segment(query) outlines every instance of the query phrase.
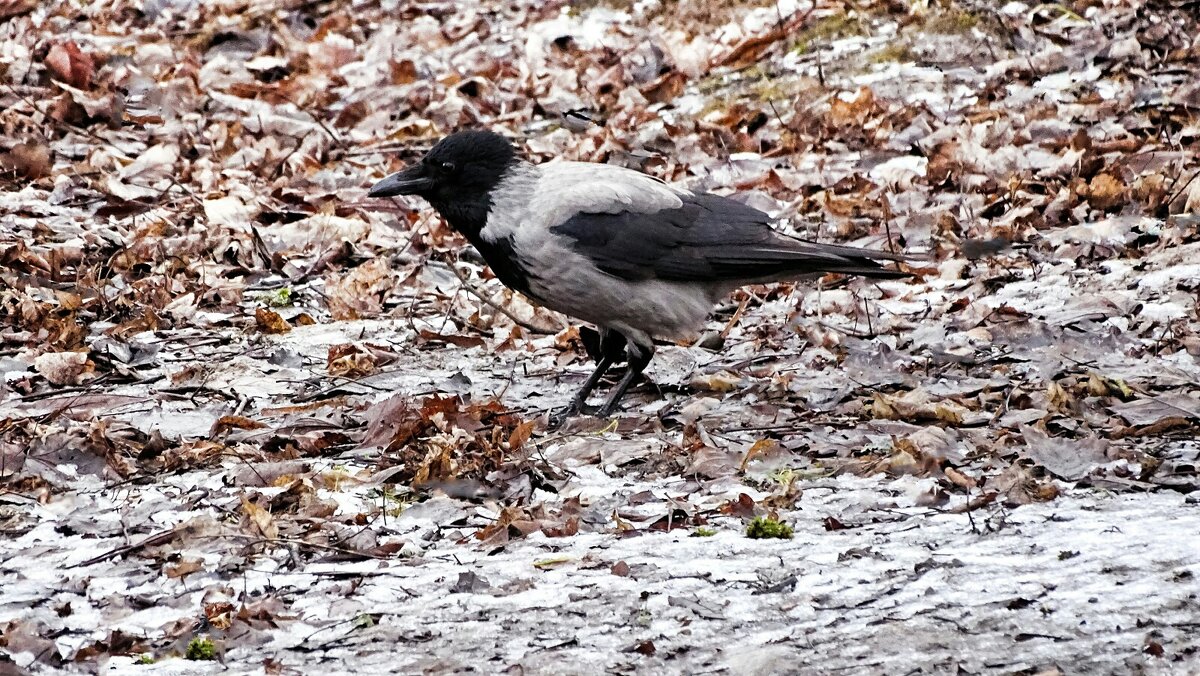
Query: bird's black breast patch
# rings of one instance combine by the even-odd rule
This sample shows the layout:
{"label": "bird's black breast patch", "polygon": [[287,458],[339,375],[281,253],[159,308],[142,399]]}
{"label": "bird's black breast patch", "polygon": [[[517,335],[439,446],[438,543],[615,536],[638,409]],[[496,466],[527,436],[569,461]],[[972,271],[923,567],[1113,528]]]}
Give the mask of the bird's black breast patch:
{"label": "bird's black breast patch", "polygon": [[515,250],[511,235],[492,242],[482,235],[492,205],[490,199],[485,201],[434,202],[434,206],[454,229],[464,235],[479,252],[498,279],[508,287],[533,298],[529,290],[530,272]]}
{"label": "bird's black breast patch", "polygon": [[508,287],[528,296],[530,292],[529,287],[530,276],[529,272],[513,246],[513,240],[511,236],[494,241],[489,241],[481,236],[469,237],[469,238],[498,279]]}

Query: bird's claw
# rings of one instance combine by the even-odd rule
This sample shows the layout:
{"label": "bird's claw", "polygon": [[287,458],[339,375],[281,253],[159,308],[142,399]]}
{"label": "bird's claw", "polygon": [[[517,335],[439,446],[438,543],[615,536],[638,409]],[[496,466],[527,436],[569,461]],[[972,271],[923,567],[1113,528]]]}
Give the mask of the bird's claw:
{"label": "bird's claw", "polygon": [[587,415],[591,415],[596,414],[598,408],[577,400],[564,407],[551,412],[548,421],[548,429],[556,429],[560,427],[573,417],[580,414]]}
{"label": "bird's claw", "polygon": [[601,418],[607,418],[611,417],[617,413],[619,406],[619,402],[611,401],[602,406],[595,408],[591,414]]}

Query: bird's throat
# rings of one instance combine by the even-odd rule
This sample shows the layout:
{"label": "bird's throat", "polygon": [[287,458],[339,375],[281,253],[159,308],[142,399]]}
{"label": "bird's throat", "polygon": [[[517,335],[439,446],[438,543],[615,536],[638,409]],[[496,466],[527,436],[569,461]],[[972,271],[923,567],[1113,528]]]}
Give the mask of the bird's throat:
{"label": "bird's throat", "polygon": [[451,204],[443,204],[433,203],[434,208],[454,229],[464,235],[479,252],[498,279],[508,287],[529,296],[529,275],[518,253],[514,250],[511,238],[503,238],[497,241],[490,241],[481,235],[492,205],[485,203],[464,201]]}
{"label": "bird's throat", "polygon": [[435,209],[453,228],[464,235],[474,243],[486,224],[490,206],[486,201],[474,201],[465,200],[445,203],[431,202]]}

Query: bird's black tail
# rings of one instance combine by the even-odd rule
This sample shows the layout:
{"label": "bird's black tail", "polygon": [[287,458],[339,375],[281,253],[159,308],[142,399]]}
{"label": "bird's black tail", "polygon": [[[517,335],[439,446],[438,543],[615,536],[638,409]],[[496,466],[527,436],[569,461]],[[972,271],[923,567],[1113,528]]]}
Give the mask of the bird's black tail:
{"label": "bird's black tail", "polygon": [[816,274],[835,273],[883,279],[896,279],[911,276],[908,272],[892,267],[885,267],[877,261],[903,262],[917,258],[910,255],[801,240],[777,235],[768,243],[731,248],[709,260],[725,278],[760,282],[781,280]]}

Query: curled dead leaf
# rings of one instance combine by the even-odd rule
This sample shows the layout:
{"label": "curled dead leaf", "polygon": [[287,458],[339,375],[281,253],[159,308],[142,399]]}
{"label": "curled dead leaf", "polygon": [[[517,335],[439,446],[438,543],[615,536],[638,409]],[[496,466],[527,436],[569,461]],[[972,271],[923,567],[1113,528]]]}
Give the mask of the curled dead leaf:
{"label": "curled dead leaf", "polygon": [[49,147],[43,144],[26,142],[17,144],[8,152],[0,153],[0,178],[9,175],[32,180],[42,178],[50,175],[51,167],[51,152]]}
{"label": "curled dead leaf", "polygon": [[756,457],[780,449],[780,443],[773,439],[760,439],[753,444],[745,453],[738,469],[739,473],[744,473],[749,462]]}
{"label": "curled dead leaf", "polygon": [[327,368],[330,375],[351,378],[363,377],[375,373],[376,365],[370,354],[362,352],[351,352],[329,360]]}
{"label": "curled dead leaf", "polygon": [[269,540],[273,540],[279,537],[278,526],[275,522],[270,512],[254,502],[243,497],[241,503],[243,514],[243,528],[263,537]]}
{"label": "curled dead leaf", "polygon": [[951,400],[934,400],[926,390],[918,389],[894,395],[880,392],[874,393],[873,400],[866,406],[867,410],[873,417],[897,420],[912,421],[925,420],[955,425],[962,424],[964,417],[970,412],[964,406]]}
{"label": "curled dead leaf", "polygon": [[996,491],[1003,495],[1007,504],[1014,505],[1022,505],[1053,500],[1059,495],[1059,490],[1053,482],[1035,477],[1029,468],[1019,462],[1014,462],[998,476],[989,480],[986,486],[990,491]]}
{"label": "curled dead leaf", "polygon": [[657,103],[669,103],[684,92],[687,81],[687,77],[679,71],[673,70],[666,73],[642,89],[642,93],[649,101]]}
{"label": "curled dead leaf", "polygon": [[1047,407],[1051,410],[1058,413],[1067,414],[1072,413],[1075,407],[1075,400],[1067,390],[1057,382],[1052,381],[1047,387]]}
{"label": "curled dead leaf", "polygon": [[60,87],[64,90],[64,94],[56,99],[49,112],[50,118],[75,124],[85,123],[89,117],[96,121],[102,121],[114,127],[120,126],[124,120],[125,110],[125,98],[119,91],[87,90],[74,87],[65,83],[60,83]]}
{"label": "curled dead leaf", "polygon": [[235,616],[236,605],[227,601],[220,601],[212,603],[206,603],[203,608],[206,620],[210,625],[219,630],[225,630],[232,626],[232,622]]}
{"label": "curled dead leaf", "polygon": [[696,374],[689,380],[689,385],[696,390],[716,392],[730,392],[737,388],[742,379],[738,376],[728,371],[721,370],[715,373],[704,373]]}
{"label": "curled dead leaf", "polygon": [[509,437],[508,443],[511,450],[518,450],[529,440],[535,427],[534,421],[528,421],[518,425],[512,432]]}
{"label": "curled dead leaf", "polygon": [[203,569],[203,560],[196,558],[189,558],[181,560],[177,563],[166,566],[164,571],[169,579],[179,579]]}
{"label": "curled dead leaf", "polygon": [[218,419],[213,425],[209,433],[209,437],[217,437],[225,434],[234,429],[241,429],[245,430],[254,429],[258,429],[266,427],[264,423],[241,416],[235,415],[226,415]]}
{"label": "curled dead leaf", "polygon": [[847,527],[843,522],[832,516],[827,516],[822,521],[823,528],[827,531],[831,532],[846,529]]}
{"label": "curled dead leaf", "polygon": [[909,438],[894,439],[890,454],[872,463],[864,468],[866,474],[882,472],[895,476],[907,475],[924,476],[930,476],[936,474],[941,466],[938,458],[924,452]]}
{"label": "curled dead leaf", "polygon": [[390,290],[395,280],[395,276],[385,257],[379,257],[355,268],[345,275],[328,278],[326,284],[326,292],[330,313],[335,320],[351,320],[374,316],[382,312],[384,295]]}
{"label": "curled dead leaf", "polygon": [[90,361],[86,352],[49,352],[38,356],[34,362],[34,370],[40,374],[53,384],[58,385],[76,385],[94,378],[94,363]]}
{"label": "curled dead leaf", "polygon": [[1099,173],[1093,177],[1087,186],[1085,197],[1093,208],[1101,210],[1108,210],[1119,206],[1127,200],[1128,191],[1123,181],[1118,177],[1110,173]]}
{"label": "curled dead leaf", "polygon": [[67,41],[53,46],[47,54],[44,63],[55,78],[72,86],[81,89],[86,89],[90,86],[96,65],[93,57],[89,54],[82,51],[74,41]]}
{"label": "curled dead leaf", "polygon": [[775,43],[785,38],[801,28],[808,19],[809,12],[798,12],[789,17],[786,21],[775,24],[772,29],[762,34],[749,37],[736,44],[728,54],[714,60],[713,65],[737,67],[743,67],[758,62],[759,58]]}
{"label": "curled dead leaf", "polygon": [[974,489],[978,486],[978,482],[973,478],[952,467],[947,467],[943,470],[947,479],[952,483],[961,488],[968,490]]}
{"label": "curled dead leaf", "polygon": [[374,373],[380,366],[394,362],[399,355],[384,348],[368,344],[350,343],[331,345],[327,354],[327,370],[332,375],[351,378],[362,377]]}
{"label": "curled dead leaf", "polygon": [[733,516],[748,520],[754,517],[756,513],[754,500],[747,493],[740,493],[737,500],[732,500],[725,503],[720,506],[720,510],[722,514]]}
{"label": "curled dead leaf", "polygon": [[38,4],[37,0],[0,0],[0,21],[4,20],[27,13],[33,10]]}
{"label": "curled dead leaf", "polygon": [[481,347],[486,344],[482,337],[476,336],[472,336],[440,333],[424,329],[420,329],[418,334],[422,340],[438,343],[443,343],[453,345],[464,348]]}
{"label": "curled dead leaf", "polygon": [[281,334],[286,333],[292,330],[291,325],[276,312],[268,308],[262,307],[258,307],[255,312],[256,326],[262,332],[268,334]]}
{"label": "curled dead leaf", "polygon": [[852,98],[834,97],[830,103],[830,108],[827,114],[828,120],[831,125],[838,128],[851,127],[860,127],[872,116],[879,112],[874,94],[870,88],[861,87]]}

